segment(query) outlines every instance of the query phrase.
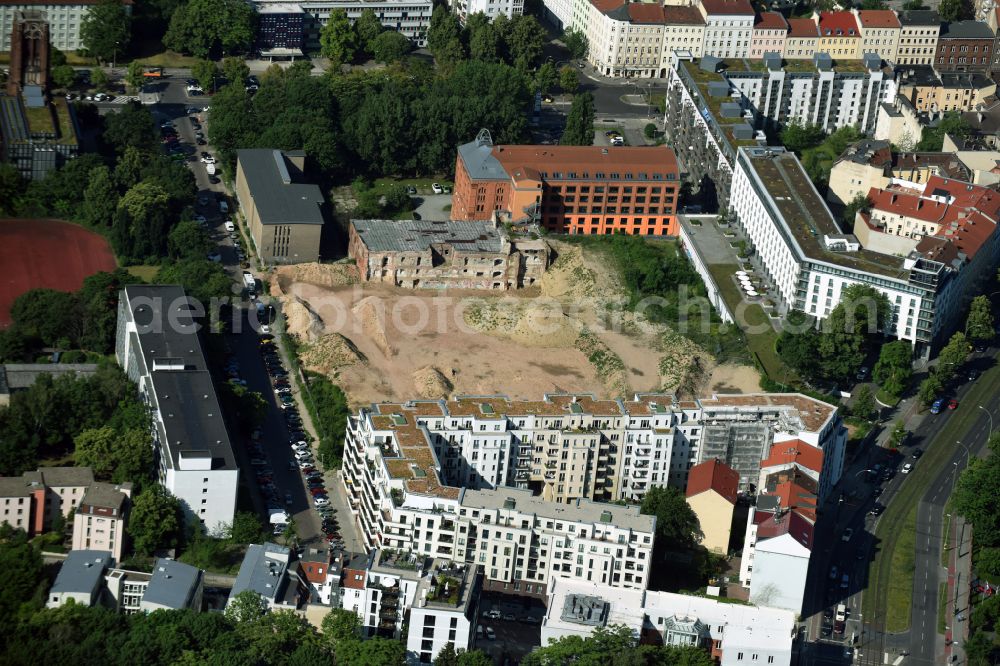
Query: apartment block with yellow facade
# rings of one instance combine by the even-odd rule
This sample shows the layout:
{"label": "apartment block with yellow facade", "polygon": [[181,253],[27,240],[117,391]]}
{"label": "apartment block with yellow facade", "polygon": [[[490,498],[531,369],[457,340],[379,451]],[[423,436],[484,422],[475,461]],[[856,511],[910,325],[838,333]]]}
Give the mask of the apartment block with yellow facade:
{"label": "apartment block with yellow facade", "polygon": [[901,26],[899,42],[897,53],[897,64],[901,66],[910,65],[931,65],[934,61],[936,47],[941,25],[940,17],[936,11],[930,10],[907,10],[901,12],[897,15]]}
{"label": "apartment block with yellow facade", "polygon": [[901,24],[893,10],[860,10],[855,9],[853,12],[860,26],[861,34],[861,42],[860,53],[878,53],[883,60],[893,63],[897,62],[897,56],[901,31]]}
{"label": "apartment block with yellow facade", "polygon": [[790,60],[811,60],[817,51],[819,39],[819,29],[816,21],[810,18],[788,18],[787,22],[789,26],[789,31],[785,41],[784,58]]}
{"label": "apartment block with yellow facade", "polygon": [[739,488],[739,474],[723,462],[713,459],[692,467],[689,473],[686,494],[687,503],[698,518],[703,537],[701,544],[710,551],[725,556],[728,552]]}
{"label": "apartment block with yellow facade", "polygon": [[821,12],[818,17],[819,39],[817,43],[816,52],[829,54],[834,60],[855,60],[861,58],[861,36],[859,27],[853,14],[845,11],[838,12]]}

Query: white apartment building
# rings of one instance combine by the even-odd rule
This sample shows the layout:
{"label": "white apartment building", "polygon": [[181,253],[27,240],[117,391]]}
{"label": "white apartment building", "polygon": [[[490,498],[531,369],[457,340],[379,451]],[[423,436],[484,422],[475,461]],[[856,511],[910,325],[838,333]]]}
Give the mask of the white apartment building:
{"label": "white apartment building", "polygon": [[641,633],[654,629],[666,645],[684,646],[691,645],[707,650],[723,666],[790,666],[792,658],[792,647],[796,633],[795,614],[785,609],[722,602],[712,598],[655,591],[644,591],[615,588],[587,582],[560,579],[553,582],[548,595],[547,608],[542,627],[541,640],[543,645],[566,636],[589,637],[596,629],[616,625],[626,625],[638,640]]}
{"label": "white apartment building", "polygon": [[105,584],[111,598],[119,611],[125,614],[148,613],[158,610],[178,610],[189,609],[198,611],[202,609],[204,578],[203,572],[195,567],[167,558],[157,558],[152,573],[140,572],[116,568],[109,570],[105,578]]}
{"label": "white apartment building", "polygon": [[74,603],[89,607],[93,606],[99,602],[103,591],[103,578],[105,571],[113,565],[114,561],[109,552],[93,550],[71,550],[63,561],[55,580],[49,591],[46,603],[46,608],[57,608],[72,600]]}
{"label": "white apartment building", "polygon": [[200,343],[195,315],[204,312],[201,304],[186,296],[181,286],[129,285],[120,294],[116,348],[117,360],[131,380],[137,384],[140,395],[150,409],[154,423],[153,442],[158,481],[179,500],[189,520],[197,519],[206,530],[215,531],[232,522],[235,511],[239,471],[209,370]]}
{"label": "white apartment building", "polygon": [[491,20],[501,15],[510,18],[523,14],[523,0],[449,0],[449,7],[459,18],[463,25],[468,17],[474,14],[481,13],[485,15]]}
{"label": "white apartment building", "polygon": [[900,12],[897,16],[901,25],[897,57],[898,66],[915,65],[933,65],[941,23],[938,13],[932,10],[907,10]]}
{"label": "white apartment building", "polygon": [[[80,35],[80,27],[83,20],[94,5],[98,4],[99,0],[43,0],[39,2],[19,2],[15,0],[6,0],[0,3],[0,51],[9,52],[11,48],[11,39],[14,16],[20,11],[41,11],[49,24],[49,43],[62,51],[76,51],[84,48]],[[122,0],[127,12],[131,13],[134,0]]]}
{"label": "white apartment building", "polygon": [[560,576],[641,589],[647,582],[653,527],[652,518],[639,515],[637,508],[597,503],[591,500],[641,499],[650,486],[669,484],[684,489],[690,467],[707,459],[719,458],[736,469],[747,488],[754,483],[771,444],[797,438],[824,452],[824,488],[839,480],[846,435],[835,407],[797,394],[725,395],[678,403],[669,395],[640,394],[632,401],[596,401],[592,396],[550,395],[537,402],[512,401],[496,396],[374,405],[349,420],[345,445],[344,481],[349,501],[367,547],[409,551],[483,566],[487,588],[539,594],[551,578]]}
{"label": "white apartment building", "polygon": [[432,562],[418,583],[413,604],[409,611],[409,628],[406,641],[408,664],[432,663],[448,643],[452,643],[456,650],[468,650],[473,648],[474,629],[479,615],[477,611],[481,589],[482,577],[476,565],[464,565],[441,560]]}
{"label": "white apartment building", "polygon": [[751,39],[755,18],[755,12],[749,0],[700,0],[697,5],[706,22],[704,38],[704,52],[723,59],[744,58],[749,55]]}
{"label": "white apartment building", "polygon": [[852,12],[857,19],[861,34],[860,54],[877,53],[882,59],[894,64],[897,62],[897,58],[901,33],[901,24],[895,12],[891,10],[863,10],[853,9]]}
{"label": "white apartment building", "polygon": [[[343,10],[352,24],[359,18],[365,9],[372,9],[384,27],[399,32],[407,37],[419,47],[426,46],[426,34],[429,27],[433,6],[432,0],[250,0],[257,12],[263,6],[267,6],[270,12],[280,11],[282,6],[288,6],[286,14],[291,15],[301,9],[308,17],[304,24],[305,42],[308,49],[319,49],[319,32],[326,24],[331,13],[336,10]],[[524,0],[503,0],[496,6],[512,6]],[[484,0],[470,0],[474,3],[480,3]]]}
{"label": "white apartment building", "polygon": [[[857,237],[843,233],[795,156],[781,148],[740,148],[728,207],[752,244],[761,269],[775,288],[784,309],[798,309],[819,319],[826,318],[839,301],[843,288],[853,284],[869,285],[885,294],[894,308],[892,330],[896,338],[911,341],[918,353],[926,354],[952,329],[954,317],[940,317],[941,312],[955,312],[956,305],[969,297],[971,288],[948,260],[949,253],[932,248],[902,256],[884,254],[863,248]],[[981,270],[970,274],[981,278]],[[954,288],[964,284],[960,292]]]}
{"label": "white apartment building", "polygon": [[658,76],[665,77],[670,68],[671,58],[674,51],[682,51],[690,54],[695,58],[701,58],[704,53],[705,34],[706,22],[698,8],[688,5],[668,5],[663,6],[664,22],[664,43],[661,61],[661,71]]}
{"label": "white apartment building", "polygon": [[117,485],[95,482],[88,488],[74,514],[73,525],[72,548],[109,551],[117,562],[122,559],[126,534],[127,517],[132,489],[130,482]]}

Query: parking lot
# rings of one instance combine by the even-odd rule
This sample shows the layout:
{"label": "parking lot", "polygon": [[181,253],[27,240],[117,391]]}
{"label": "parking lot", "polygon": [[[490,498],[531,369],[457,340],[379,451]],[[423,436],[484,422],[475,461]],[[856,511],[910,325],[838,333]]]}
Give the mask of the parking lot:
{"label": "parking lot", "polygon": [[478,624],[482,629],[482,635],[477,627],[473,647],[484,651],[498,664],[504,663],[508,659],[516,663],[540,644],[541,621],[546,610],[540,601],[506,596],[486,592],[481,597]]}

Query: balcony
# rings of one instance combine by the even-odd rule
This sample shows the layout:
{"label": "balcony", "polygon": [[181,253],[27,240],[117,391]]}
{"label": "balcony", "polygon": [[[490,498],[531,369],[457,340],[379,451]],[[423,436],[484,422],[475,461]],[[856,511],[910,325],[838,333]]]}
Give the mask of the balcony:
{"label": "balcony", "polygon": [[558,463],[557,461],[549,461],[545,463],[546,470],[547,469],[554,469],[557,467]]}
{"label": "balcony", "polygon": [[547,480],[554,480],[556,477],[556,473],[553,471],[549,472],[546,472],[544,478]]}

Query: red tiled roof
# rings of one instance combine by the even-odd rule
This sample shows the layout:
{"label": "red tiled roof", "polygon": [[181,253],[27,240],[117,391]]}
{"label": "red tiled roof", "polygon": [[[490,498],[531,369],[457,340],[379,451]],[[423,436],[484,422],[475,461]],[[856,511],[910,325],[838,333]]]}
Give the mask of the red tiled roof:
{"label": "red tiled roof", "polygon": [[[365,589],[365,580],[366,574],[365,570],[344,568],[341,584],[342,587],[353,589]],[[356,580],[356,576],[360,576],[360,578]]]}
{"label": "red tiled roof", "polygon": [[858,13],[862,27],[871,28],[901,28],[901,24],[893,11],[889,10],[862,10]]}
{"label": "red tiled roof", "polygon": [[644,24],[662,24],[664,21],[664,16],[663,7],[656,3],[629,3],[627,6],[630,19],[633,23]]}
{"label": "red tiled roof", "polygon": [[602,13],[606,13],[622,6],[623,4],[623,0],[590,0],[591,4]]}
{"label": "red tiled roof", "polygon": [[718,460],[710,460],[692,467],[689,472],[686,494],[688,498],[709,490],[713,490],[732,504],[736,504],[739,481],[739,474],[726,464]]}
{"label": "red tiled roof", "polygon": [[819,33],[817,24],[812,18],[788,18],[787,22],[789,26],[789,37],[818,37]]}
{"label": "red tiled roof", "polygon": [[814,523],[796,511],[792,511],[781,514],[765,514],[765,518],[758,524],[757,533],[758,542],[786,534],[788,534],[807,549],[811,550],[814,536]]}
{"label": "red tiled roof", "polygon": [[798,439],[772,444],[768,457],[760,463],[762,468],[784,465],[797,464],[818,473],[822,471],[823,457],[823,451]]}
{"label": "red tiled roof", "polygon": [[855,37],[861,36],[854,16],[851,12],[843,11],[838,12],[821,12],[819,21],[820,37],[832,36]]}
{"label": "red tiled roof", "polygon": [[701,3],[708,15],[754,15],[754,10],[749,0],[701,0]]}
{"label": "red tiled roof", "polygon": [[306,579],[312,583],[321,584],[325,583],[327,574],[329,567],[328,563],[324,562],[302,562],[300,567],[304,570]]}
{"label": "red tiled roof", "polygon": [[550,173],[554,171],[566,172],[623,172],[631,169],[651,173],[667,174],[676,181],[679,167],[674,152],[666,147],[621,147],[610,150],[597,146],[503,145],[493,147],[492,154],[509,174],[517,170],[532,169],[536,171]]}
{"label": "red tiled roof", "polygon": [[680,24],[705,25],[705,19],[695,7],[691,6],[667,5],[662,8],[665,24]]}
{"label": "red tiled roof", "polygon": [[765,12],[757,15],[754,26],[754,30],[788,29],[788,24],[783,16],[777,12]]}

